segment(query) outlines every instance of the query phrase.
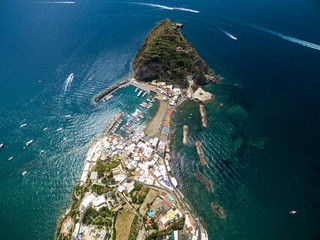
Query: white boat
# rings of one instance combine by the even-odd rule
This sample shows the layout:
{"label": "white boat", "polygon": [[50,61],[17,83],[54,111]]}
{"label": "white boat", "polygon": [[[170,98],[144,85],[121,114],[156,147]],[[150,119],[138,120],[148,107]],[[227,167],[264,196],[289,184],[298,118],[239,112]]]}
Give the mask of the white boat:
{"label": "white boat", "polygon": [[0,150],[4,145],[5,144],[0,144]]}
{"label": "white boat", "polygon": [[136,93],[138,90],[138,88],[136,88],[135,91]]}
{"label": "white boat", "polygon": [[27,142],[26,145],[27,146],[31,145],[33,142],[33,140],[31,140]]}
{"label": "white boat", "polygon": [[42,154],[46,151],[43,150],[41,150],[40,154]]}
{"label": "white boat", "polygon": [[141,90],[140,90],[137,96],[138,98],[140,96],[143,91]]}
{"label": "white boat", "polygon": [[14,158],[12,157],[11,157],[7,160],[10,161]]}
{"label": "white boat", "polygon": [[61,142],[64,142],[68,139],[66,137],[62,139]]}
{"label": "white boat", "polygon": [[19,127],[22,128],[27,126],[27,124],[23,124]]}
{"label": "white boat", "polygon": [[71,115],[65,115],[65,118],[71,118]]}
{"label": "white boat", "polygon": [[290,211],[290,215],[293,215],[297,213],[297,211]]}
{"label": "white boat", "polygon": [[21,173],[23,174],[21,175],[25,176],[27,173],[27,171],[25,171]]}
{"label": "white boat", "polygon": [[148,92],[143,92],[145,93],[141,96],[144,97],[147,93]]}
{"label": "white boat", "polygon": [[43,129],[43,131],[47,131],[48,129],[48,127],[47,127]]}
{"label": "white boat", "polygon": [[111,99],[113,96],[114,95],[108,95],[106,98],[107,101]]}
{"label": "white boat", "polygon": [[56,131],[58,132],[62,130],[62,128],[58,128]]}

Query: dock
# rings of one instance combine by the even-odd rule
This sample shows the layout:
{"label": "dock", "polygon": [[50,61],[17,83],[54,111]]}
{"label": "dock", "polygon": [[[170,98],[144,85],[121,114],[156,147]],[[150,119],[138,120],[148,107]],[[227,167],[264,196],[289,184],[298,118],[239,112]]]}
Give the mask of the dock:
{"label": "dock", "polygon": [[187,145],[188,141],[188,132],[189,126],[187,125],[183,125],[183,136],[182,143],[185,145]]}
{"label": "dock", "polygon": [[130,77],[116,83],[110,87],[106,89],[100,93],[96,96],[94,97],[94,101],[95,103],[99,103],[100,101],[106,97],[106,98],[116,91],[121,88],[126,87],[128,86],[130,81],[131,81],[131,79]]}
{"label": "dock", "polygon": [[116,115],[112,118],[111,122],[110,120],[107,126],[103,132],[104,137],[105,136],[108,135],[110,131],[116,123],[120,120],[123,115],[123,114],[120,110],[119,112],[115,114]]}
{"label": "dock", "polygon": [[202,145],[200,141],[195,141],[195,144],[197,152],[200,162],[203,166],[207,166],[207,164],[205,156],[203,150]]}
{"label": "dock", "polygon": [[200,104],[199,107],[199,109],[201,117],[202,126],[203,128],[207,128],[207,115],[205,107],[203,104]]}

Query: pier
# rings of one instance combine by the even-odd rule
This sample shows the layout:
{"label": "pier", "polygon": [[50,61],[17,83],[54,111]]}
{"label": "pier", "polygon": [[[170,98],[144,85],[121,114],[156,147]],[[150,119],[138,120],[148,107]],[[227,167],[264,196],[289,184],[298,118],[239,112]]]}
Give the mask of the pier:
{"label": "pier", "polygon": [[183,136],[182,143],[185,145],[187,145],[188,141],[188,132],[189,126],[187,125],[183,125]]}
{"label": "pier", "polygon": [[203,150],[202,145],[200,141],[195,141],[195,144],[197,152],[200,162],[203,166],[207,166],[207,164],[205,156]]}
{"label": "pier", "polygon": [[123,115],[123,114],[120,110],[119,112],[115,114],[116,115],[112,118],[111,122],[110,120],[107,126],[103,132],[104,137],[105,136],[108,135],[110,131],[113,127],[120,119]]}
{"label": "pier", "polygon": [[203,104],[200,104],[199,107],[199,109],[201,117],[202,126],[203,128],[207,128],[207,115],[205,107]]}
{"label": "pier", "polygon": [[128,86],[130,81],[131,81],[131,79],[130,77],[116,83],[110,87],[106,89],[100,93],[96,96],[94,97],[94,101],[95,103],[99,103],[104,98],[109,96],[116,91],[121,88],[126,87]]}

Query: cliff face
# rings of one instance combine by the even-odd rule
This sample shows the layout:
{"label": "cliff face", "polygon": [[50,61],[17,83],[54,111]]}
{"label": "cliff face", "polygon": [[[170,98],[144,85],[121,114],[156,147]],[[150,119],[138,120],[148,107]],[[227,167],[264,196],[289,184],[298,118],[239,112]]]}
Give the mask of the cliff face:
{"label": "cliff face", "polygon": [[184,87],[188,85],[187,76],[191,76],[197,85],[203,85],[209,82],[208,75],[211,75],[211,81],[212,79],[213,73],[206,64],[199,56],[193,46],[188,41],[184,39],[182,35],[177,28],[173,25],[169,19],[165,19],[157,24],[148,34],[137,53],[135,55],[133,62],[133,76],[137,79],[143,81],[150,81],[158,79],[165,82],[175,84]]}

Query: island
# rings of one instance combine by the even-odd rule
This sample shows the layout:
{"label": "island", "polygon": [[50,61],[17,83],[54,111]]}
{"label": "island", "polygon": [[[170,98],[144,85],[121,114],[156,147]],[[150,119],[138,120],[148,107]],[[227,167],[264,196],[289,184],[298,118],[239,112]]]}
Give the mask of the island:
{"label": "island", "polygon": [[[203,225],[186,202],[184,197],[177,187],[178,183],[170,168],[171,155],[170,144],[170,128],[172,115],[187,99],[203,104],[214,99],[212,94],[203,90],[202,85],[209,83],[216,83],[221,81],[199,56],[193,46],[180,33],[181,25],[172,23],[168,18],[157,24],[148,34],[134,58],[130,77],[124,79],[98,94],[93,99],[95,103],[109,100],[114,92],[129,85],[134,86],[137,97],[148,99],[140,105],[143,109],[151,108],[155,100],[159,102],[158,111],[145,128],[143,133],[136,131],[135,124],[143,118],[144,110],[134,109],[127,120],[121,110],[115,114],[101,134],[94,139],[85,158],[81,176],[72,193],[72,204],[57,224],[55,239],[96,239],[100,240],[109,239],[115,240],[130,239],[199,239],[208,240],[208,235]],[[214,185],[199,173],[195,176],[212,192]],[[196,143],[202,165],[207,165],[201,144],[199,139]],[[187,143],[186,134],[183,141]],[[200,107],[202,112],[205,107]],[[215,209],[221,209],[216,205]]]}

